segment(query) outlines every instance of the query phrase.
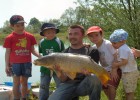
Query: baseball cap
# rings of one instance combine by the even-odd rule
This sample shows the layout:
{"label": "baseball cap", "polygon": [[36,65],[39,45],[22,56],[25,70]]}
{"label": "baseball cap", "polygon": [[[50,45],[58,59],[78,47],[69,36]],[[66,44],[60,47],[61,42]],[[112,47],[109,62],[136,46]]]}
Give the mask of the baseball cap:
{"label": "baseball cap", "polygon": [[23,20],[25,19],[20,15],[13,15],[10,19],[10,23],[11,25],[19,23],[27,23]]}
{"label": "baseball cap", "polygon": [[41,30],[40,35],[43,36],[44,36],[43,31],[47,29],[52,29],[50,28],[56,29],[56,33],[59,33],[59,30],[54,24],[50,23],[44,23],[41,28]]}
{"label": "baseball cap", "polygon": [[86,35],[87,33],[87,35],[93,32],[101,32],[102,33],[103,32],[101,28],[98,26],[93,26],[89,28],[88,29]]}
{"label": "baseball cap", "polygon": [[121,29],[116,29],[110,36],[110,41],[113,42],[119,42],[125,40],[127,40],[128,36],[128,34],[125,30]]}

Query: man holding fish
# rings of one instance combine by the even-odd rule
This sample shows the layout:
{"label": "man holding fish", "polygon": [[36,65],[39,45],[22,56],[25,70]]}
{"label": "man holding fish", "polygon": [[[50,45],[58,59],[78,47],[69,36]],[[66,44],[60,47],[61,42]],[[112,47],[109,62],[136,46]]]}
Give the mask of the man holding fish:
{"label": "man holding fish", "polygon": [[[100,96],[102,88],[102,83],[103,84],[106,84],[109,79],[109,75],[107,73],[102,67],[97,64],[99,60],[99,55],[98,51],[94,48],[90,47],[86,47],[83,43],[84,34],[85,32],[83,27],[79,25],[72,25],[74,26],[70,26],[68,30],[68,40],[69,40],[71,44],[69,48],[64,51],[66,53],[56,53],[52,54],[40,59],[35,60],[34,63],[36,65],[42,65],[48,67],[49,63],[51,65],[50,69],[52,69],[56,72],[57,76],[61,79],[62,82],[55,91],[55,92],[51,94],[48,100],[73,100],[73,98],[80,96],[84,96],[89,95],[89,99],[92,100],[100,100]],[[75,54],[70,54],[73,53]],[[84,56],[87,55],[89,56]],[[50,62],[53,61],[52,63]],[[52,66],[55,65],[57,66]],[[81,70],[80,68],[81,65]]]}

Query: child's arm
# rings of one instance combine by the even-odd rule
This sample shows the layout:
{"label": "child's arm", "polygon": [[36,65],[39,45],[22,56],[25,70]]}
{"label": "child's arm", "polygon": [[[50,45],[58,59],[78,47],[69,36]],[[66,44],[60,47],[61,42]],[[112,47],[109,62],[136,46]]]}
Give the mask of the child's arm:
{"label": "child's arm", "polygon": [[5,71],[8,76],[10,72],[10,62],[9,61],[11,49],[10,48],[6,48],[5,57],[5,64],[6,66]]}
{"label": "child's arm", "polygon": [[31,48],[31,53],[35,56],[39,58],[42,56],[40,55],[39,52],[36,51],[34,47],[34,45],[32,45]]}
{"label": "child's arm", "polygon": [[133,48],[131,49],[135,57],[140,57],[140,50]]}
{"label": "child's arm", "polygon": [[113,62],[112,67],[114,68],[118,68],[122,66],[127,64],[128,62],[128,60],[126,59],[122,59],[121,61],[117,62]]}

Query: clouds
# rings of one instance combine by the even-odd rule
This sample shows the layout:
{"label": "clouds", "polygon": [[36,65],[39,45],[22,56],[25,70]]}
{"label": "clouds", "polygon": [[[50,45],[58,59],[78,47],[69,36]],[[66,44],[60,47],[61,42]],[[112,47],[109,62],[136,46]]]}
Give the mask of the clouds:
{"label": "clouds", "polygon": [[35,17],[41,21],[56,18],[56,19],[60,17],[65,10],[70,7],[76,7],[76,6],[73,2],[76,0],[0,0],[1,4],[0,2],[0,26],[2,26],[5,21],[10,19],[9,18],[13,15],[16,14],[22,15],[27,23],[28,23],[31,18]]}

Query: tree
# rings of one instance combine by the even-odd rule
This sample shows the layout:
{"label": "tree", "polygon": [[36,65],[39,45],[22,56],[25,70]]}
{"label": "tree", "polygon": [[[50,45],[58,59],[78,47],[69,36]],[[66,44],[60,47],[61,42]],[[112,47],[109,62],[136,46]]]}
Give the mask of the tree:
{"label": "tree", "polygon": [[12,31],[12,27],[11,29],[10,24],[8,20],[7,19],[4,23],[3,27],[1,29],[1,33],[8,34],[10,34]]}
{"label": "tree", "polygon": [[34,17],[35,18],[31,18],[29,23],[27,27],[26,28],[27,30],[33,33],[39,33],[40,31],[41,23],[38,19]]}
{"label": "tree", "polygon": [[[110,34],[106,34],[109,36],[113,31],[114,30],[118,28],[122,28],[126,30],[129,34],[129,37],[128,42],[130,46],[135,46],[135,47],[140,49],[140,29],[140,9],[140,4],[139,0],[77,0],[77,2],[76,3],[80,6],[76,7],[80,10],[77,10],[76,15],[77,13],[76,18],[77,18],[76,21],[80,22],[82,24],[86,27],[88,27],[94,25],[98,25],[102,27],[106,33],[108,33]],[[79,19],[82,21],[78,21]],[[82,17],[82,20],[81,19]]]}

